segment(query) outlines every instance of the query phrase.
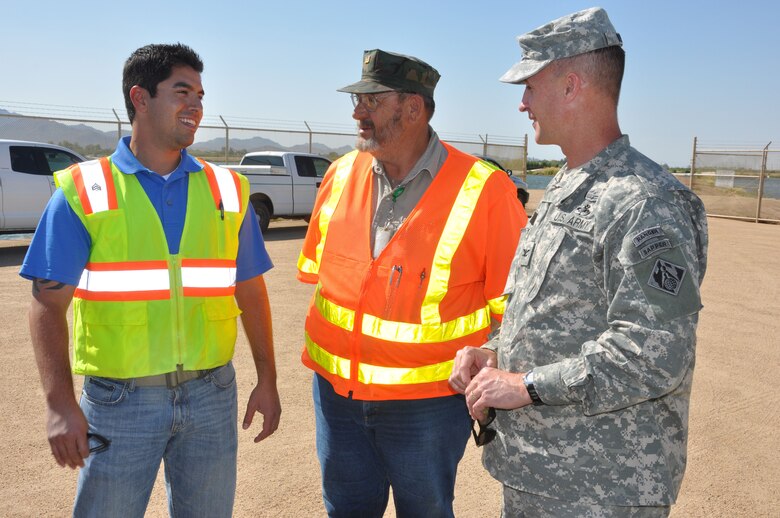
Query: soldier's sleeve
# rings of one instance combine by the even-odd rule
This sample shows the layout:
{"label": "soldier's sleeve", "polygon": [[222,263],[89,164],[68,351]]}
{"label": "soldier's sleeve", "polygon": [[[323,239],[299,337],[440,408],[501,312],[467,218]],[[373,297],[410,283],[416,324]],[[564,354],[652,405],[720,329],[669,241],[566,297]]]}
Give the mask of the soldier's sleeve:
{"label": "soldier's sleeve", "polygon": [[583,343],[578,357],[535,368],[535,385],[543,401],[548,404],[581,404],[586,415],[608,412],[662,396],[674,390],[693,366],[696,340],[695,333],[701,303],[699,290],[706,256],[706,233],[693,215],[659,198],[650,198],[635,205],[610,226],[603,239],[603,261],[602,265],[603,290],[607,297],[607,316],[608,328],[593,340]]}

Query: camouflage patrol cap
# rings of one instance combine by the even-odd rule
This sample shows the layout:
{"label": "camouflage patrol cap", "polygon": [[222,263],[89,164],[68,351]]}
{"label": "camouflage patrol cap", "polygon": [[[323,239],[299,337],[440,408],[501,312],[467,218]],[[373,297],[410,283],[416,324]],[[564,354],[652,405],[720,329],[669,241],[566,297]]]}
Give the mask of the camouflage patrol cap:
{"label": "camouflage patrol cap", "polygon": [[360,81],[339,89],[340,92],[357,93],[377,93],[391,90],[417,93],[433,98],[434,89],[440,77],[438,71],[426,63],[414,57],[384,51],[376,49],[364,51],[363,60],[362,76]]}
{"label": "camouflage patrol cap", "polygon": [[523,53],[522,59],[514,65],[501,77],[499,81],[516,84],[521,83],[541,70],[555,60],[574,56],[612,46],[622,46],[622,40],[610,21],[606,12],[601,8],[590,8],[557,19],[517,38]]}

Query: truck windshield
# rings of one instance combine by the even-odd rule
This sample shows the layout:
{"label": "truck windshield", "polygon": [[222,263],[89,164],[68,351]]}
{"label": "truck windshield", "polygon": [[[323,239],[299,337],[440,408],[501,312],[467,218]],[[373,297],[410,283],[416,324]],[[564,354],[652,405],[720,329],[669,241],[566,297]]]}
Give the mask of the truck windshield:
{"label": "truck windshield", "polygon": [[271,155],[258,155],[254,156],[250,155],[247,155],[243,157],[240,165],[261,165],[280,166],[284,166],[283,159],[281,156]]}

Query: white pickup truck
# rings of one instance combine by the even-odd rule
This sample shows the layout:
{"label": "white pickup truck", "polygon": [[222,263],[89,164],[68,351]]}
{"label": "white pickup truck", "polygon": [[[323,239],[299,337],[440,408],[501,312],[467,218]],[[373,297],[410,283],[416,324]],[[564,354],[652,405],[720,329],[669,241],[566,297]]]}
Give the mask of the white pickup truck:
{"label": "white pickup truck", "polygon": [[262,231],[266,231],[272,218],[308,218],[311,214],[318,189],[331,161],[318,155],[306,153],[290,152],[261,151],[248,153],[242,158],[239,165],[223,165],[246,176],[250,184],[250,199]]}
{"label": "white pickup truck", "polygon": [[69,149],[56,145],[34,142],[0,139],[0,233],[32,232],[36,228],[42,213],[55,188],[52,173],[66,168],[75,163],[85,161],[84,157]]}

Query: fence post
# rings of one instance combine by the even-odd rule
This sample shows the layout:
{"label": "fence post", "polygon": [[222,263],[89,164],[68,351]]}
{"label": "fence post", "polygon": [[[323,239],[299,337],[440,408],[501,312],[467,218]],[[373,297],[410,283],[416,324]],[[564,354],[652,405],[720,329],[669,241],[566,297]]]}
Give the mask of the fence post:
{"label": "fence post", "polygon": [[307,122],[304,119],[304,123],[307,128],[309,135],[309,139],[308,152],[310,153],[314,152],[311,150],[313,149],[312,142],[312,136],[313,134],[311,129]]}
{"label": "fence post", "polygon": [[115,109],[112,108],[112,111],[117,120],[118,128],[118,135],[117,140],[121,140],[122,136],[122,122]]}
{"label": "fence post", "polygon": [[770,141],[763,150],[762,155],[762,161],[759,179],[758,191],[757,194],[758,196],[755,222],[758,222],[761,216],[761,210],[763,195],[765,177],[766,173],[766,169],[768,154],[768,149],[772,142]]}
{"label": "fence post", "polygon": [[482,155],[484,156],[488,156],[487,148],[488,144],[487,141],[488,137],[487,133],[483,139],[482,136],[478,134],[479,137],[482,142],[483,146]]}
{"label": "fence post", "polygon": [[229,164],[230,163],[229,158],[229,128],[226,122],[220,114],[219,117],[225,127],[225,164]]}
{"label": "fence post", "polygon": [[523,175],[522,177],[524,181],[527,181],[527,167],[528,145],[528,137],[527,132],[524,136],[523,153],[522,165]]}
{"label": "fence post", "polygon": [[697,138],[698,137],[694,136],[693,143],[693,150],[691,164],[689,182],[689,188],[693,191],[693,177],[695,173],[696,161]]}

